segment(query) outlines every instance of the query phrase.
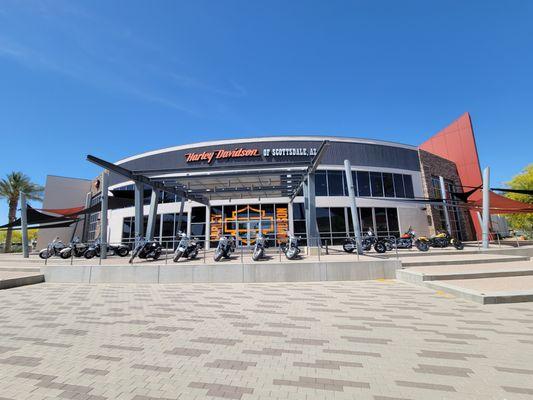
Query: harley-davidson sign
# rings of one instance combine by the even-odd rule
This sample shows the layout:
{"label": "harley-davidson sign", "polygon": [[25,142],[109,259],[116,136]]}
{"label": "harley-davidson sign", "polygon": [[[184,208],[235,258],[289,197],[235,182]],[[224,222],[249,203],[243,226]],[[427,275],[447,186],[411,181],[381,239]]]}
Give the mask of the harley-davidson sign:
{"label": "harley-davidson sign", "polygon": [[195,153],[189,153],[185,154],[185,158],[187,163],[192,162],[202,161],[206,161],[210,164],[216,159],[227,159],[247,157],[259,157],[260,153],[258,149],[247,149],[240,148],[232,150],[223,150],[223,149],[205,152]]}
{"label": "harley-davidson sign", "polygon": [[209,151],[185,153],[185,159],[186,163],[207,161],[208,164],[212,164],[214,160],[225,159],[229,159],[251,157],[261,157],[261,154],[264,158],[271,157],[299,157],[297,156],[310,157],[315,156],[317,152],[317,148],[266,148],[262,150],[262,155],[260,150],[256,148],[252,149],[237,148],[230,150],[220,149]]}

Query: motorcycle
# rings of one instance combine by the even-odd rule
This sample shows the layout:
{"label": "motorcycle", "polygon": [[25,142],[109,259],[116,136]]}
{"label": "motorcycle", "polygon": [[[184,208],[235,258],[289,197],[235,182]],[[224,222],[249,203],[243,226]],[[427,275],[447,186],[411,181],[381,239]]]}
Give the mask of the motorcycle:
{"label": "motorcycle", "polygon": [[139,258],[146,259],[151,258],[156,261],[161,256],[162,250],[162,246],[159,242],[153,241],[148,241],[143,237],[137,237],[136,240],[137,244],[132,252],[129,262],[132,265],[134,258],[138,256]]}
{"label": "motorcycle", "polygon": [[231,252],[235,252],[235,242],[232,236],[221,236],[214,254],[214,261],[220,261],[222,257],[229,259],[231,255]]}
{"label": "motorcycle", "polygon": [[47,259],[53,256],[59,256],[62,249],[66,247],[64,243],[58,238],[56,238],[50,243],[48,245],[45,249],[42,249],[39,253],[39,257],[42,259]]}
{"label": "motorcycle", "polygon": [[[361,246],[363,251],[369,251],[376,241],[377,240],[375,235],[371,228],[369,228],[365,235],[361,239]],[[355,239],[351,238],[346,238],[343,244],[343,250],[346,252],[351,253],[356,250],[356,243]]]}
{"label": "motorcycle", "polygon": [[288,238],[287,243],[282,244],[281,250],[283,251],[287,259],[291,260],[296,258],[299,254],[301,250],[298,246],[298,238],[293,235],[293,234],[288,232]]}
{"label": "motorcycle", "polygon": [[[122,244],[118,245],[113,245],[107,244],[107,252],[109,256],[117,255],[121,257],[126,257],[129,253],[130,250],[128,246]],[[99,240],[96,240],[93,244],[89,246],[83,254],[85,258],[90,259],[96,256],[99,257],[101,253],[101,244]]]}
{"label": "motorcycle", "polygon": [[392,237],[387,237],[379,239],[374,245],[374,249],[379,253],[383,253],[386,251],[390,251],[396,248],[399,249],[410,249],[414,246],[420,251],[424,252],[429,250],[429,246],[422,240],[420,238],[416,239],[416,233],[410,225],[407,231],[398,238]]}
{"label": "motorcycle", "polygon": [[255,261],[257,261],[264,257],[265,247],[266,249],[267,245],[265,238],[262,234],[258,234],[256,238],[256,240],[253,253],[251,258]]}
{"label": "motorcycle", "polygon": [[445,248],[449,246],[450,244],[454,246],[457,250],[464,250],[464,244],[458,239],[454,238],[446,231],[442,231],[428,238],[426,237],[420,237],[419,239],[428,245],[428,247]]}
{"label": "motorcycle", "polygon": [[69,245],[61,250],[59,254],[61,258],[66,259],[70,258],[72,256],[78,257],[82,257],[88,249],[89,247],[87,244],[83,243],[76,237]]}
{"label": "motorcycle", "polygon": [[193,259],[197,257],[198,253],[198,245],[196,240],[188,237],[185,233],[179,232],[178,235],[180,238],[178,245],[174,253],[173,261],[176,262],[182,257],[184,257],[187,259]]}

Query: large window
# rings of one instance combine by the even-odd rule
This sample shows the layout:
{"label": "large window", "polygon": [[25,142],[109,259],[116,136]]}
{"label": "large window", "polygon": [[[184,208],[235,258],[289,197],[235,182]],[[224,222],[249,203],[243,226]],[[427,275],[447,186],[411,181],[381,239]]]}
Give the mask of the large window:
{"label": "large window", "polygon": [[[411,175],[363,171],[352,171],[352,177],[356,196],[363,197],[367,197],[414,198],[413,184]],[[344,171],[322,170],[316,172],[315,179],[315,196],[345,196],[349,195]]]}

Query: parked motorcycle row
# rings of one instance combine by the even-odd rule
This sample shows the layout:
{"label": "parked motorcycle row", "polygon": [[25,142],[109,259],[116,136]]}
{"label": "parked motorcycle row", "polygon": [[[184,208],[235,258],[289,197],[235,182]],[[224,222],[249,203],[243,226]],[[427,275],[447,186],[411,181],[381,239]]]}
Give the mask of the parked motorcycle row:
{"label": "parked motorcycle row", "polygon": [[[39,252],[39,257],[42,259],[47,259],[53,256],[57,256],[63,259],[67,259],[73,257],[78,257],[76,258],[84,257],[87,259],[100,256],[101,245],[99,240],[96,240],[93,244],[82,243],[78,237],[76,237],[67,245],[65,244],[57,238],[52,241],[48,246]],[[112,256],[117,255],[121,257],[125,257],[129,254],[130,250],[128,246],[123,244],[115,245],[107,244],[107,255]]]}
{"label": "parked motorcycle row", "polygon": [[[410,249],[414,246],[420,251],[424,252],[428,251],[430,247],[441,248],[445,248],[453,245],[457,250],[464,250],[464,245],[459,239],[451,237],[448,232],[442,231],[437,234],[430,237],[421,236],[417,237],[415,232],[410,226],[407,231],[398,238],[394,237],[377,237],[370,228],[361,238],[362,246],[363,251],[370,251],[372,246],[377,253],[383,253],[397,249]],[[343,245],[343,250],[350,253],[356,250],[356,241],[352,238],[347,238]]]}

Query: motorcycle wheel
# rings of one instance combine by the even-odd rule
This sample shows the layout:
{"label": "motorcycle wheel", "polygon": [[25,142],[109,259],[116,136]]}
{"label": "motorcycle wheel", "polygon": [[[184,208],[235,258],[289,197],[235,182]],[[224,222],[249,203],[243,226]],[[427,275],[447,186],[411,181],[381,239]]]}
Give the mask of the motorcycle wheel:
{"label": "motorcycle wheel", "polygon": [[363,251],[367,251],[367,252],[371,250],[372,245],[370,243],[366,243],[368,244],[363,245]]}
{"label": "motorcycle wheel", "polygon": [[454,247],[458,250],[462,250],[464,249],[464,245],[460,240],[454,239],[453,242]]}
{"label": "motorcycle wheel", "polygon": [[117,254],[121,257],[126,257],[129,253],[129,249],[126,247],[120,247],[117,252]]}
{"label": "motorcycle wheel", "polygon": [[195,250],[193,251],[189,254],[188,259],[195,259],[197,257],[198,253],[198,252],[199,251]]}
{"label": "motorcycle wheel", "polygon": [[421,241],[417,241],[416,240],[415,245],[419,251],[425,252],[429,250],[429,245],[427,242]]}
{"label": "motorcycle wheel", "polygon": [[160,258],[161,254],[161,250],[160,249],[156,249],[158,250],[155,250],[153,258],[153,260],[158,260]]}
{"label": "motorcycle wheel", "polygon": [[348,242],[343,244],[343,249],[345,252],[352,253],[355,249],[355,245],[352,243]]}
{"label": "motorcycle wheel", "polygon": [[374,250],[378,253],[384,253],[388,250],[387,249],[386,245],[382,242],[378,242],[374,244]]}
{"label": "motorcycle wheel", "polygon": [[59,254],[62,259],[67,259],[71,257],[71,251],[67,251],[65,252],[60,252]]}
{"label": "motorcycle wheel", "polygon": [[220,261],[223,255],[222,251],[215,251],[214,257],[214,261],[216,261],[216,262]]}
{"label": "motorcycle wheel", "polygon": [[96,252],[93,250],[89,250],[85,252],[84,257],[87,259],[92,259],[94,256],[95,258]]}
{"label": "motorcycle wheel", "polygon": [[291,260],[295,258],[298,253],[295,249],[288,249],[285,254],[287,259]]}
{"label": "motorcycle wheel", "polygon": [[51,257],[51,256],[50,252],[46,249],[44,249],[39,252],[39,257],[42,259],[47,259]]}
{"label": "motorcycle wheel", "polygon": [[391,242],[390,241],[386,241],[385,243],[386,251],[392,251],[393,247]]}
{"label": "motorcycle wheel", "polygon": [[175,254],[173,258],[173,262],[178,262],[178,261],[181,257],[183,254],[183,252],[178,250]]}
{"label": "motorcycle wheel", "polygon": [[263,251],[264,250],[260,249],[256,251],[255,250],[252,256],[252,259],[255,261],[257,261],[263,257]]}

